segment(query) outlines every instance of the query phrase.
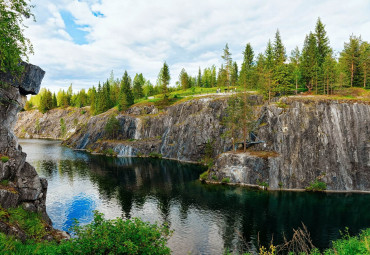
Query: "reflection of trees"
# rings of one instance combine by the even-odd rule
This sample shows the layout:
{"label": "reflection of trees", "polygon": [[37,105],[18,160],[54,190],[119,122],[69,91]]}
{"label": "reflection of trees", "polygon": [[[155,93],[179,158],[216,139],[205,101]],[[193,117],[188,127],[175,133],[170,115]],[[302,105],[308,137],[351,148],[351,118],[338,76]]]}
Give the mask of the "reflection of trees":
{"label": "reflection of trees", "polygon": [[155,198],[158,204],[158,208],[164,221],[169,221],[171,205],[178,204],[181,220],[187,220],[190,208],[199,210],[209,220],[214,220],[220,228],[225,247],[241,246],[237,232],[241,234],[246,242],[256,241],[258,235],[261,244],[267,245],[273,237],[275,244],[283,241],[282,232],[290,239],[292,229],[301,226],[301,221],[307,226],[316,245],[320,247],[331,245],[328,240],[339,237],[339,230],[349,225],[353,234],[357,233],[359,229],[370,226],[370,203],[368,203],[369,195],[354,194],[350,195],[336,194],[322,194],[283,192],[247,191],[243,188],[207,185],[190,181],[197,179],[202,169],[198,165],[185,164],[173,161],[153,159],[121,158],[108,158],[100,156],[90,156],[86,158],[76,158],[69,160],[61,160],[58,164],[48,161],[43,161],[40,166],[45,176],[52,176],[57,168],[60,175],[67,177],[72,181],[75,177],[89,178],[98,188],[101,195],[107,199],[116,198],[120,201],[124,216],[130,217],[133,207],[142,207],[148,198]]}

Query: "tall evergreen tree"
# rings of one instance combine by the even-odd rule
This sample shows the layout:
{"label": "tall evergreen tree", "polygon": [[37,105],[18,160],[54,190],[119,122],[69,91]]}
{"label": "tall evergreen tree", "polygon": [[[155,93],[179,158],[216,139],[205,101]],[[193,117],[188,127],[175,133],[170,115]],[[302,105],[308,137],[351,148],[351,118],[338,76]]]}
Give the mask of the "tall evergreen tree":
{"label": "tall evergreen tree", "polygon": [[360,50],[361,38],[353,35],[351,35],[348,43],[344,43],[344,50],[341,52],[340,57],[340,62],[346,75],[348,80],[351,87],[354,86],[361,86],[360,81],[360,69],[359,65],[360,61]]}
{"label": "tall evergreen tree", "polygon": [[315,84],[315,79],[317,76],[317,65],[318,67],[317,58],[317,43],[315,35],[311,32],[310,33],[310,34],[306,36],[304,44],[302,51],[301,60],[301,69],[302,77],[309,92],[311,92]]}
{"label": "tall evergreen tree", "polygon": [[225,71],[226,79],[225,84],[229,87],[231,83],[231,78],[230,80],[232,65],[232,60],[231,55],[229,48],[227,43],[224,48],[222,58],[225,62]]}
{"label": "tall evergreen tree", "polygon": [[367,85],[369,82],[367,77],[370,72],[370,44],[367,42],[362,42],[360,49],[360,64],[362,73],[363,81],[363,86],[364,88],[368,87]]}
{"label": "tall evergreen tree", "polygon": [[231,77],[231,84],[232,86],[236,86],[237,85],[238,77],[239,79],[238,70],[238,66],[236,62],[237,61],[234,61],[232,66]]}
{"label": "tall evergreen tree", "polygon": [[276,66],[277,66],[284,63],[286,60],[286,52],[285,47],[282,42],[279,30],[277,30],[275,36],[275,38],[273,46],[273,54],[275,65]]}
{"label": "tall evergreen tree", "polygon": [[133,81],[133,94],[135,99],[138,99],[143,97],[144,95],[143,91],[143,87],[145,83],[145,80],[142,73],[138,74],[136,74]]}
{"label": "tall evergreen tree", "polygon": [[121,81],[121,88],[119,102],[118,107],[119,105],[119,110],[123,110],[128,108],[129,107],[134,104],[134,96],[131,89],[131,79],[128,74],[126,70]]}
{"label": "tall evergreen tree", "polygon": [[295,49],[291,51],[290,62],[290,63],[292,67],[294,79],[295,85],[295,94],[299,93],[298,92],[298,82],[301,76],[300,67],[300,57],[301,59],[300,52],[298,47],[297,45]]}
{"label": "tall evergreen tree", "polygon": [[254,52],[250,43],[247,43],[247,44],[243,53],[243,61],[240,73],[239,82],[239,84],[245,88],[252,88],[252,78],[254,54]]}
{"label": "tall evergreen tree", "polygon": [[183,68],[180,73],[179,75],[179,79],[181,88],[185,90],[189,88],[190,86],[189,87],[190,82],[189,81],[189,77],[187,73],[184,68]]}
{"label": "tall evergreen tree", "polygon": [[201,84],[202,79],[201,72],[201,68],[199,67],[197,79],[197,85],[198,87],[202,87],[202,82]]}

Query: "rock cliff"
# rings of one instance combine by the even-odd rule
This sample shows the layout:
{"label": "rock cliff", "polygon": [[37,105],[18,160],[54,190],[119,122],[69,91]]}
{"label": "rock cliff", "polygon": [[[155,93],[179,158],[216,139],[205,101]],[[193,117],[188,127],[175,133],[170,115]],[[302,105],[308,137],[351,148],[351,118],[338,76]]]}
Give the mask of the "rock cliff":
{"label": "rock cliff", "polygon": [[[46,212],[45,204],[47,189],[47,182],[45,178],[40,178],[35,170],[30,164],[26,162],[26,154],[22,152],[22,148],[18,143],[17,139],[13,132],[17,117],[17,113],[24,107],[25,99],[25,95],[38,93],[42,79],[45,73],[41,68],[30,64],[23,63],[24,69],[24,73],[20,79],[11,78],[11,75],[5,74],[0,74],[0,170],[0,206],[6,209],[21,206],[26,210],[40,213],[43,219],[47,225],[51,226],[51,222]],[[0,220],[0,231],[10,234],[14,234],[23,240],[26,238],[20,229]]]}
{"label": "rock cliff", "polygon": [[[160,111],[154,105],[136,106],[121,114],[113,109],[103,114],[83,119],[77,115],[68,121],[66,145],[76,149],[83,149],[93,152],[110,152],[122,156],[148,155],[152,153],[160,154],[164,157],[178,160],[198,162],[205,158],[206,147],[211,148],[211,154],[215,157],[220,154],[215,160],[215,164],[209,175],[210,180],[216,177],[219,181],[228,176],[231,182],[252,185],[265,182],[272,188],[280,187],[294,189],[304,188],[317,179],[326,183],[330,190],[370,190],[370,104],[359,101],[340,101],[307,97],[293,97],[280,100],[280,102],[262,106],[263,102],[259,96],[252,96],[260,114],[265,113],[262,122],[257,131],[259,138],[266,142],[247,149],[248,153],[223,153],[231,147],[231,140],[223,136],[226,130],[222,122],[227,104],[227,97],[205,97],[178,103]],[[117,139],[110,139],[105,130],[106,123],[113,114],[118,121],[119,127]],[[21,113],[21,124],[16,127],[17,134],[34,135],[31,128],[23,120],[32,113]],[[47,115],[40,115],[40,126],[44,123],[54,123],[54,127],[45,133],[45,137],[54,130],[58,130],[59,120],[47,120]],[[70,121],[77,118],[79,124],[74,127]],[[64,118],[72,115],[65,113]]]}
{"label": "rock cliff", "polygon": [[[270,104],[263,109],[266,113],[262,124],[258,131],[259,138],[267,143],[255,146],[251,151],[245,154],[235,153],[222,154],[216,161],[215,165],[210,172],[210,176],[216,175],[218,179],[229,177],[231,182],[238,183],[254,184],[265,182],[272,188],[285,188],[294,189],[307,187],[316,179],[326,183],[329,190],[370,190],[370,104],[362,102],[343,102],[332,100],[322,100],[295,98],[283,99],[279,104]],[[274,153],[267,153],[262,151],[269,151]]]}

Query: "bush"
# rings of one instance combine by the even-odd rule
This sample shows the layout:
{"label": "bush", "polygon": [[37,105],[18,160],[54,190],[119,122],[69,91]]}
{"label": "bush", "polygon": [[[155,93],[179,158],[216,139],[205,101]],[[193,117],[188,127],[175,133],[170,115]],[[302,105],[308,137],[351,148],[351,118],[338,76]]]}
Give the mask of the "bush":
{"label": "bush", "polygon": [[263,181],[261,181],[257,180],[257,185],[267,188],[269,187],[269,184],[267,182]]}
{"label": "bush", "polygon": [[0,183],[0,185],[4,186],[8,186],[9,182],[9,180],[2,180]]}
{"label": "bush", "polygon": [[326,183],[320,181],[316,179],[316,180],[307,187],[305,189],[308,191],[323,191],[327,189],[327,187]]}
{"label": "bush", "polygon": [[120,123],[118,119],[117,119],[115,115],[112,115],[108,120],[106,124],[104,129],[106,133],[106,137],[109,138],[116,139],[118,136],[120,129]]}
{"label": "bush", "polygon": [[5,163],[9,161],[9,157],[5,156],[2,156],[1,159],[2,162]]}
{"label": "bush", "polygon": [[111,148],[104,150],[103,153],[104,154],[107,156],[117,156],[117,153]]}
{"label": "bush", "polygon": [[218,181],[218,179],[216,175],[212,175],[212,177],[211,178],[216,181]]}
{"label": "bush", "polygon": [[209,174],[208,170],[204,172],[200,175],[200,180],[204,180],[208,179]]}
{"label": "bush", "polygon": [[149,155],[149,157],[154,158],[162,158],[162,154],[154,152],[151,152]]}
{"label": "bush", "polygon": [[144,222],[137,218],[126,220],[119,218],[112,220],[105,220],[102,214],[95,211],[93,220],[90,224],[83,226],[79,226],[77,220],[73,226],[72,230],[76,237],[67,241],[63,241],[59,244],[52,242],[42,242],[28,241],[25,245],[13,238],[0,233],[0,253],[3,254],[170,254],[170,250],[167,246],[167,242],[172,232],[167,225],[161,226]]}
{"label": "bush", "polygon": [[228,177],[226,177],[222,179],[221,182],[221,183],[226,184],[230,182],[230,178]]}

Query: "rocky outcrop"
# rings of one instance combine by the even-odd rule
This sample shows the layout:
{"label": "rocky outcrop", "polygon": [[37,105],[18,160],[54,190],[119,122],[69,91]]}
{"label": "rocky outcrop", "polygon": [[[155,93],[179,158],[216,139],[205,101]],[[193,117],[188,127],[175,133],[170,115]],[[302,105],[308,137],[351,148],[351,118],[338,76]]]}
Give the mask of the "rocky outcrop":
{"label": "rocky outcrop", "polygon": [[[47,183],[46,179],[40,178],[34,168],[26,162],[26,154],[22,152],[22,148],[18,143],[17,139],[13,132],[18,112],[23,108],[25,101],[25,95],[30,93],[34,94],[38,92],[44,74],[43,70],[36,66],[23,63],[25,72],[20,79],[15,79],[6,74],[0,74],[0,79],[1,83],[0,90],[0,187],[0,207],[7,208],[21,206],[26,210],[40,213],[46,224],[51,225],[51,222],[46,212],[45,204],[47,189]],[[25,235],[19,227],[10,225],[0,220],[0,230],[8,234],[16,234],[22,241]]]}
{"label": "rocky outcrop", "polygon": [[326,183],[329,190],[370,190],[370,104],[359,102],[345,102],[325,100],[291,98],[283,100],[278,104],[272,104],[265,107],[266,114],[262,124],[258,131],[259,138],[267,143],[256,146],[252,150],[270,151],[276,153],[276,155],[266,157],[263,152],[251,154],[223,154],[216,160],[216,164],[211,170],[210,175],[214,174],[221,178],[229,177],[231,181],[236,183],[257,184],[257,180],[261,182],[267,182],[270,188],[287,188],[291,189],[304,188],[317,179]]}
{"label": "rocky outcrop", "polygon": [[[267,183],[270,188],[278,188],[299,189],[304,188],[317,179],[326,183],[330,190],[370,190],[370,104],[359,101],[339,101],[314,97],[294,97],[282,99],[278,102],[263,106],[261,97],[252,96],[252,100],[256,103],[259,114],[264,113],[262,122],[257,131],[259,139],[266,142],[249,148],[246,154],[225,153],[218,157],[209,175],[211,181],[214,174],[220,182],[226,176],[234,183],[255,185],[259,183]],[[198,162],[205,158],[206,147],[211,148],[214,157],[230,149],[231,145],[230,139],[224,136],[226,130],[222,122],[227,104],[227,97],[205,97],[181,102],[160,111],[153,105],[138,105],[121,114],[113,109],[100,115],[82,119],[76,115],[79,125],[75,128],[70,127],[70,135],[64,143],[72,148],[86,150],[97,153],[106,153],[121,156],[133,156],[155,154],[160,154],[164,157],[184,161]],[[106,133],[105,125],[113,114],[119,123],[118,135],[113,139]],[[40,123],[56,123],[46,134],[58,130],[59,118],[53,120],[46,116],[57,116],[55,112],[50,115],[40,115]],[[33,135],[31,127],[27,127],[25,119],[33,114],[41,114],[37,113],[25,113],[16,129],[18,134],[22,133],[21,128],[25,128],[26,133]],[[58,116],[67,119],[69,112]],[[66,126],[71,125],[72,119],[68,119]]]}

